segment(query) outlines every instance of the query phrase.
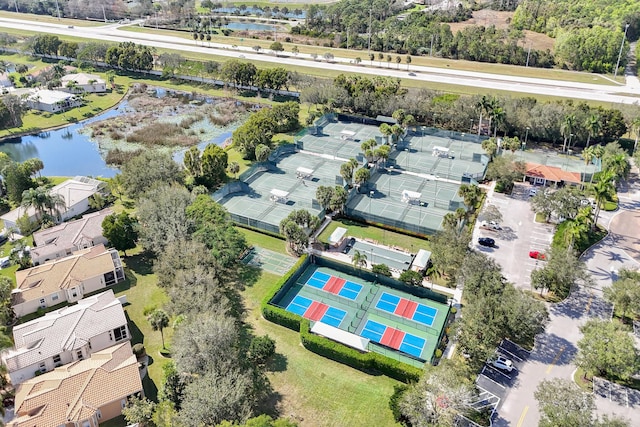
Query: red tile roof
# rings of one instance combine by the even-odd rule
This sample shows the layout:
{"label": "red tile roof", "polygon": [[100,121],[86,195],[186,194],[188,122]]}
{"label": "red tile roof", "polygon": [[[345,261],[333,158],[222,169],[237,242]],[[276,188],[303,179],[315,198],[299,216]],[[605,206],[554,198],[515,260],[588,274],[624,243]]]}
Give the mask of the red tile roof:
{"label": "red tile roof", "polygon": [[544,165],[535,163],[526,163],[526,170],[525,175],[529,177],[543,178],[549,181],[558,182],[562,181],[566,182],[577,183],[581,183],[581,175],[577,172],[569,172],[557,167]]}

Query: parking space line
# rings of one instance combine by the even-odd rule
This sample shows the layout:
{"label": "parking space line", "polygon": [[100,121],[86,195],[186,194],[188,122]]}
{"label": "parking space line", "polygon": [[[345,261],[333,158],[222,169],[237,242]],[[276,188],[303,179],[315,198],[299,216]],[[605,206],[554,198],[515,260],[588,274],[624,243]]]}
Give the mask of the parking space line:
{"label": "parking space line", "polygon": [[483,370],[480,375],[481,375],[486,379],[492,382],[496,385],[502,388],[502,389],[506,389],[506,386],[503,385],[497,382],[486,375],[484,375],[484,368]]}
{"label": "parking space line", "polygon": [[499,352],[505,353],[513,358],[514,358],[521,362],[523,361],[523,359],[511,352],[501,347],[499,348]]}
{"label": "parking space line", "polygon": [[497,369],[490,367],[492,366],[486,365],[485,366],[492,371],[496,372],[501,375],[502,375],[508,379],[511,380],[511,377],[508,375],[504,373]]}
{"label": "parking space line", "polygon": [[516,427],[520,427],[523,425],[525,417],[528,411],[529,407],[530,406],[525,406],[523,410],[519,419]]}

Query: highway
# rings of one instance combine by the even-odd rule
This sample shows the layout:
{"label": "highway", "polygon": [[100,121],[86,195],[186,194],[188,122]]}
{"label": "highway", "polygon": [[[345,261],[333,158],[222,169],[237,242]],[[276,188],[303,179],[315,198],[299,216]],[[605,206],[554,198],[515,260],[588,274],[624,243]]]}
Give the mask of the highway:
{"label": "highway", "polygon": [[78,37],[102,41],[119,42],[130,41],[152,47],[238,58],[254,62],[268,62],[294,66],[373,75],[382,75],[429,82],[515,92],[526,94],[555,96],[581,100],[599,101],[615,104],[640,104],[640,86],[628,82],[626,85],[613,86],[503,75],[427,67],[412,65],[409,73],[406,69],[406,65],[400,65],[400,69],[395,68],[391,63],[389,68],[368,67],[363,64],[357,65],[349,58],[334,57],[331,62],[313,59],[310,55],[282,53],[277,57],[269,53],[257,54],[252,48],[213,43],[208,46],[196,45],[194,41],[177,37],[120,30],[121,24],[113,24],[97,27],[78,27],[70,28],[66,25],[37,22],[7,18],[0,18],[0,32],[4,27],[26,31]]}

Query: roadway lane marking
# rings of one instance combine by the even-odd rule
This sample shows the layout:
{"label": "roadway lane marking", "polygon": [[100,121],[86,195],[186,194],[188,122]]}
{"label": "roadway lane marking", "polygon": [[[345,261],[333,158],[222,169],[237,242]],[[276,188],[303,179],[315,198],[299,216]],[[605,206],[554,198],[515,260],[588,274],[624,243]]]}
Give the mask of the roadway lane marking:
{"label": "roadway lane marking", "polygon": [[565,350],[566,346],[562,346],[562,347],[556,355],[549,366],[546,371],[546,374],[549,374]]}
{"label": "roadway lane marking", "polygon": [[516,427],[520,427],[523,425],[525,417],[529,408],[529,406],[525,406],[523,410],[519,419]]}

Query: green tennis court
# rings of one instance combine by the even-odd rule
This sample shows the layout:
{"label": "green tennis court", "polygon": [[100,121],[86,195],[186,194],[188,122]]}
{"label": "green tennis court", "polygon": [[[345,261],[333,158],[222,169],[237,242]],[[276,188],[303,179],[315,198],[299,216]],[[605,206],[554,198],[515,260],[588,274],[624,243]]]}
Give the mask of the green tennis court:
{"label": "green tennis court", "polygon": [[243,260],[246,264],[263,269],[269,272],[279,275],[283,275],[290,270],[297,261],[297,259],[292,257],[275,252],[255,246],[251,251]]}

